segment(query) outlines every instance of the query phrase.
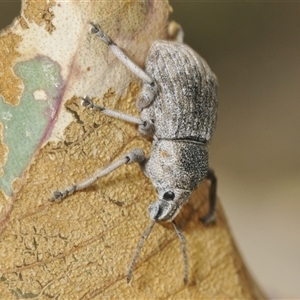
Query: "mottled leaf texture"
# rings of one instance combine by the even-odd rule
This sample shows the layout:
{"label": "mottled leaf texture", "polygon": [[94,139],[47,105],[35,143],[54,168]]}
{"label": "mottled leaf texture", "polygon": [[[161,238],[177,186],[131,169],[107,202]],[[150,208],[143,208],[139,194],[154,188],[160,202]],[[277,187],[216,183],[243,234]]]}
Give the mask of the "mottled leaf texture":
{"label": "mottled leaf texture", "polygon": [[89,95],[99,104],[136,115],[135,102],[142,83],[114,57],[104,43],[90,34],[88,21],[99,23],[104,31],[137,63],[142,67],[152,40],[168,38],[168,15],[171,10],[167,0],[80,1],[24,0],[20,16],[0,34],[0,221],[1,228],[0,245],[0,299],[7,299],[197,299],[257,299],[263,297],[247,272],[233,242],[220,206],[217,211],[217,223],[206,227],[198,219],[206,213],[209,182],[204,182],[176,219],[186,238],[189,263],[189,281],[186,287],[183,283],[183,262],[180,242],[172,226],[156,225],[144,245],[134,271],[131,284],[126,284],[126,272],[141,235],[150,223],[147,212],[148,205],[156,199],[154,188],[136,164],[125,166],[100,180],[90,188],[77,192],[58,203],[49,202],[52,192],[78,182],[134,147],[141,147],[149,154],[151,142],[141,137],[134,126],[85,109],[80,104],[79,96]]}

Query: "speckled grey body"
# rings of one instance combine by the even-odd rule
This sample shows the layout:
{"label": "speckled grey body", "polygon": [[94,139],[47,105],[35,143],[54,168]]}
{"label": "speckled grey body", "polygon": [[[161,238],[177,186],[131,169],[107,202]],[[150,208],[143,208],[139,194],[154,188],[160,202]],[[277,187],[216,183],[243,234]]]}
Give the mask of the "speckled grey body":
{"label": "speckled grey body", "polygon": [[[165,41],[155,41],[149,52],[146,63],[146,72],[158,84],[158,93],[152,103],[141,110],[141,119],[150,122],[153,128],[153,143],[150,155],[144,166],[145,173],[152,181],[158,192],[159,200],[149,206],[150,218],[162,221],[172,221],[184,203],[187,202],[192,192],[206,176],[208,168],[208,155],[206,147],[214,133],[217,117],[217,98],[216,93],[217,85],[216,78],[205,61],[187,45]],[[175,196],[173,200],[164,200],[164,193],[168,191],[173,192]],[[137,100],[137,106],[141,107],[142,100]],[[139,99],[144,99],[143,90]]]}

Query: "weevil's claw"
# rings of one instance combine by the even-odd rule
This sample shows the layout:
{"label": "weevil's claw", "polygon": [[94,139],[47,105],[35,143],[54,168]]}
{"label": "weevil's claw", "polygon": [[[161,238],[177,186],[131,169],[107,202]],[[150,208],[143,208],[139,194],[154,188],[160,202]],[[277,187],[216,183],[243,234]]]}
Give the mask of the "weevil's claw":
{"label": "weevil's claw", "polygon": [[99,37],[100,37],[102,41],[108,45],[112,45],[113,43],[110,38],[106,35],[104,33],[101,29],[99,25],[94,23],[90,21],[89,20],[89,24],[92,25],[91,32],[91,33],[95,34]]}
{"label": "weevil's claw", "polygon": [[83,96],[85,97],[80,97],[82,101],[81,100],[81,105],[85,107],[89,107],[93,106],[93,102],[92,101],[88,96]]}
{"label": "weevil's claw", "polygon": [[200,217],[199,220],[206,225],[210,224],[214,224],[216,222],[216,218],[215,213],[210,213],[204,216],[205,217]]}
{"label": "weevil's claw", "polygon": [[92,25],[91,31],[92,33],[96,33],[100,31],[100,29],[99,25],[96,24],[91,21],[87,22],[91,25]]}
{"label": "weevil's claw", "polygon": [[54,202],[60,202],[62,200],[63,196],[63,194],[59,191],[55,191],[54,193],[53,191],[53,195],[49,200],[49,201]]}

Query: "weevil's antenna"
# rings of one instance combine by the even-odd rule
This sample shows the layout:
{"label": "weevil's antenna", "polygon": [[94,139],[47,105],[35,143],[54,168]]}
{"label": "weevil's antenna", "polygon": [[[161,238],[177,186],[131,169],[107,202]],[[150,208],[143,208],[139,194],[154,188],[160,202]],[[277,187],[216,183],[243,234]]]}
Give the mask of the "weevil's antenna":
{"label": "weevil's antenna", "polygon": [[188,282],[188,261],[186,245],[186,241],[184,236],[182,232],[179,228],[175,222],[176,221],[172,221],[173,224],[176,232],[178,236],[181,241],[182,245],[182,249],[184,265],[184,284],[186,285]]}
{"label": "weevil's antenna", "polygon": [[151,232],[156,222],[155,219],[146,230],[143,234],[136,249],[132,260],[129,267],[127,275],[127,283],[129,284],[131,281],[134,268],[136,261],[139,255],[139,253],[146,239],[147,239]]}

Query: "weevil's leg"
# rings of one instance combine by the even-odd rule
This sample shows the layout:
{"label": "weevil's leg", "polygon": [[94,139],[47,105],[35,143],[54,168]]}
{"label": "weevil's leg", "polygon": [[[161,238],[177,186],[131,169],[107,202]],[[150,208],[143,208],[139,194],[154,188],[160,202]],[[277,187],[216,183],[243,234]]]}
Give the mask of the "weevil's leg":
{"label": "weevil's leg", "polygon": [[92,26],[91,32],[100,37],[102,41],[108,45],[111,50],[120,61],[130,70],[143,81],[143,86],[141,94],[137,102],[137,107],[140,111],[144,108],[150,105],[156,96],[158,91],[157,83],[143,70],[132,61],[108,36],[104,34],[99,25],[92,22],[89,22]]}
{"label": "weevil's leg", "polygon": [[144,151],[138,148],[137,148],[132,150],[123,157],[97,172],[89,178],[75,185],[67,187],[66,189],[54,192],[52,197],[49,200],[51,201],[60,202],[62,199],[76,191],[86,188],[91,185],[97,180],[102,177],[112,172],[124,164],[129,164],[134,162],[138,162],[140,164],[145,160]]}
{"label": "weevil's leg", "polygon": [[208,224],[214,222],[215,222],[215,218],[216,202],[216,195],[217,183],[217,179],[213,170],[212,169],[208,169],[208,172],[206,178],[210,180],[211,182],[210,190],[209,195],[209,211],[207,215],[199,219],[205,224]]}
{"label": "weevil's leg", "polygon": [[104,114],[121,120],[139,125],[144,125],[145,121],[144,121],[139,118],[114,110],[106,108],[95,104],[88,96],[83,96],[85,97],[81,97],[82,101],[81,103],[82,105],[83,106],[96,111],[99,111]]}
{"label": "weevil's leg", "polygon": [[135,74],[140,78],[144,81],[142,82],[149,84],[153,83],[153,79],[138,66],[133,62],[130,59],[101,29],[99,25],[92,22],[89,22],[92,26],[91,32],[101,38],[101,40],[109,46],[111,50],[120,61],[125,65]]}
{"label": "weevil's leg", "polygon": [[171,21],[168,25],[168,40],[171,40],[179,43],[183,43],[184,41],[184,32],[180,24],[176,23],[175,21]]}
{"label": "weevil's leg", "polygon": [[89,108],[93,110],[99,111],[104,114],[121,120],[135,124],[139,125],[139,131],[144,135],[153,135],[153,124],[147,121],[143,121],[142,119],[121,112],[96,105],[88,96],[84,96],[86,97],[81,97],[82,101],[82,106]]}

